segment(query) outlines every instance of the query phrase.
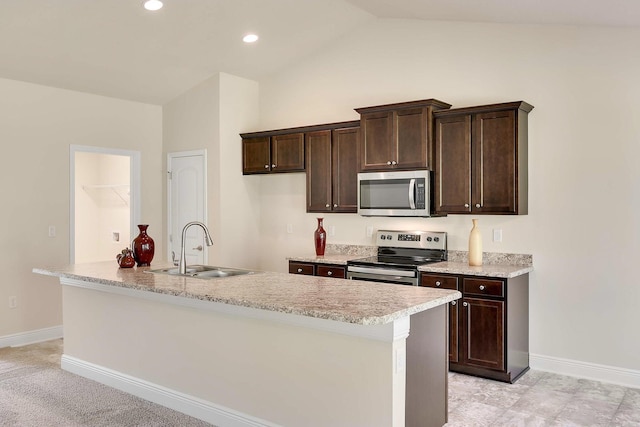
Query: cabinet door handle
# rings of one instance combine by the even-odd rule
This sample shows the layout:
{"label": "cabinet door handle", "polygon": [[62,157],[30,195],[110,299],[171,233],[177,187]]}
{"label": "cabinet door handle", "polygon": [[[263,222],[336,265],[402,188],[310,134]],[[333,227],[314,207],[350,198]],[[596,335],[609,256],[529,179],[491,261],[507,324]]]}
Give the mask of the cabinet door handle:
{"label": "cabinet door handle", "polygon": [[328,276],[332,276],[333,274],[333,272],[332,271],[328,271],[327,274]]}
{"label": "cabinet door handle", "polygon": [[338,204],[334,204],[333,207],[336,208],[338,207]]}
{"label": "cabinet door handle", "polygon": [[269,165],[267,164],[265,164],[264,167],[265,169],[269,169]]}
{"label": "cabinet door handle", "polygon": [[302,273],[303,269],[302,268],[298,268],[297,271],[298,273]]}
{"label": "cabinet door handle", "polygon": [[468,303],[467,302],[463,302],[463,306],[466,307],[468,306]]}
{"label": "cabinet door handle", "polygon": [[477,208],[481,208],[481,203],[480,205],[479,203],[474,206]]}
{"label": "cabinet door handle", "polygon": [[397,165],[397,162],[396,161],[392,161],[391,164],[393,165]]}
{"label": "cabinet door handle", "polygon": [[328,203],[324,206],[327,208],[331,207],[330,206],[330,204]]}
{"label": "cabinet door handle", "polygon": [[272,164],[272,168],[276,168],[277,167],[276,164]]}
{"label": "cabinet door handle", "polygon": [[456,301],[452,301],[451,304],[453,306],[454,306],[458,303]]}
{"label": "cabinet door handle", "polygon": [[436,281],[435,284],[438,288],[439,287],[441,286],[441,282],[440,281]]}
{"label": "cabinet door handle", "polygon": [[480,285],[479,288],[480,292],[481,291],[485,290],[485,286],[484,285]]}
{"label": "cabinet door handle", "polygon": [[387,165],[391,165],[393,163],[391,161],[387,161]]}
{"label": "cabinet door handle", "polygon": [[467,208],[469,208],[469,204],[465,203],[464,207]]}

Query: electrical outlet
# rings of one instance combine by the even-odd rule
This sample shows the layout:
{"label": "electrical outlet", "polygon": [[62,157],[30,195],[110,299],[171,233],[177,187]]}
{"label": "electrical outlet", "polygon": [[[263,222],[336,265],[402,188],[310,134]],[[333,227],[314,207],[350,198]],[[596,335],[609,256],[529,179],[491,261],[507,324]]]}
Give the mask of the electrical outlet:
{"label": "electrical outlet", "polygon": [[335,226],[331,225],[333,226],[329,226],[329,236],[335,236]]}
{"label": "electrical outlet", "polygon": [[113,231],[112,234],[112,241],[115,242],[119,242],[120,240],[120,232],[116,231]]}
{"label": "electrical outlet", "polygon": [[293,228],[292,224],[287,224],[286,227],[286,231],[288,234],[292,234],[293,232]]}
{"label": "electrical outlet", "polygon": [[367,226],[366,229],[366,237],[372,237],[373,235],[373,226]]}
{"label": "electrical outlet", "polygon": [[9,299],[9,307],[10,309],[14,309],[17,308],[17,296],[10,296]]}
{"label": "electrical outlet", "polygon": [[502,242],[502,229],[493,229],[493,241],[496,242]]}

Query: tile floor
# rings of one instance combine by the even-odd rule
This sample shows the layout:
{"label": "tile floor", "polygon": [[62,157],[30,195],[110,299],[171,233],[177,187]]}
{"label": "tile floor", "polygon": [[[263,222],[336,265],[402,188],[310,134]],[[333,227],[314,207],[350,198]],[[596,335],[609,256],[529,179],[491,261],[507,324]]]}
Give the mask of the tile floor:
{"label": "tile floor", "polygon": [[504,426],[555,426],[559,427],[584,426],[640,426],[640,390],[588,380],[537,371],[529,371],[514,384],[508,384],[450,372],[449,381],[449,421],[445,427]]}

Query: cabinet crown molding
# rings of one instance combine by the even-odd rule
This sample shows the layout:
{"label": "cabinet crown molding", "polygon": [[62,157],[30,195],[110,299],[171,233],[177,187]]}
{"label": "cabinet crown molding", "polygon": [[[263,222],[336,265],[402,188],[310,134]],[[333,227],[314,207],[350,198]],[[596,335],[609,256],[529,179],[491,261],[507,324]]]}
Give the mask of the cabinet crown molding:
{"label": "cabinet crown molding", "polygon": [[380,111],[398,110],[425,107],[432,107],[434,110],[449,109],[452,105],[436,99],[427,99],[425,100],[421,100],[390,104],[366,107],[357,108],[354,110],[361,114],[366,113],[370,113]]}
{"label": "cabinet crown molding", "polygon": [[434,117],[442,117],[451,115],[466,114],[488,112],[493,112],[505,110],[512,110],[519,109],[528,114],[534,107],[526,102],[524,101],[517,101],[513,102],[501,103],[459,108],[446,110],[434,111]]}

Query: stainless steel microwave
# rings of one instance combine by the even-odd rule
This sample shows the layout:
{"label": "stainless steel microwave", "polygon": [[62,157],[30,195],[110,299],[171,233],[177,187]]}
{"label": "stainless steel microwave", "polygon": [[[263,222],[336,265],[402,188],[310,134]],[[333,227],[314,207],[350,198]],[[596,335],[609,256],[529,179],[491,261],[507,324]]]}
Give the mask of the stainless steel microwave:
{"label": "stainless steel microwave", "polygon": [[393,216],[416,217],[430,217],[430,170],[415,170],[413,171],[375,172],[358,173],[358,213],[363,216]]}

